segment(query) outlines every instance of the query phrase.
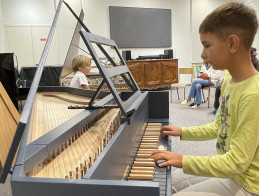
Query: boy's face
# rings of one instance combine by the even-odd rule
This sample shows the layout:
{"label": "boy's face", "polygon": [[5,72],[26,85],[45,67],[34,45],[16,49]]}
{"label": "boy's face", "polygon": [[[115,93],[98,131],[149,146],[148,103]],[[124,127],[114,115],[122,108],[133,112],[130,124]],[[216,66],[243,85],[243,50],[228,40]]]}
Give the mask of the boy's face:
{"label": "boy's face", "polygon": [[84,66],[80,67],[77,69],[86,75],[88,75],[90,73],[91,67],[92,66]]}
{"label": "boy's face", "polygon": [[210,33],[200,33],[200,39],[203,46],[203,50],[201,56],[204,61],[212,65],[213,69],[218,70],[222,70],[226,68],[227,62],[227,53],[228,55],[227,48],[227,43],[217,38],[214,34]]}

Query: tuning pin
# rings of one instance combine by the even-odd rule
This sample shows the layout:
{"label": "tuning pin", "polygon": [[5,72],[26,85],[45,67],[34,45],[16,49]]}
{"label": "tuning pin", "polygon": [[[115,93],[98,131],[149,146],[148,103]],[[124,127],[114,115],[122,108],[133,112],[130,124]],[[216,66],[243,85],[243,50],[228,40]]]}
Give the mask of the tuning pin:
{"label": "tuning pin", "polygon": [[87,172],[87,166],[85,166],[83,167],[84,173],[85,175]]}
{"label": "tuning pin", "polygon": [[89,160],[89,169],[92,164],[92,159],[90,155]]}
{"label": "tuning pin", "polygon": [[68,143],[66,139],[65,144],[65,148],[69,147],[68,146]]}
{"label": "tuning pin", "polygon": [[51,159],[51,154],[48,154],[48,161],[51,162],[52,158]]}
{"label": "tuning pin", "polygon": [[76,179],[80,178],[79,177],[79,169],[80,168],[76,167]]}
{"label": "tuning pin", "polygon": [[[94,155],[94,162],[95,162],[98,156],[97,152],[98,153],[97,151]],[[98,150],[99,152],[99,147]]]}
{"label": "tuning pin", "polygon": [[71,171],[69,171],[70,177],[70,179],[73,179],[73,172]]}
{"label": "tuning pin", "polygon": [[84,175],[84,173],[83,169],[80,170],[81,176],[82,179]]}
{"label": "tuning pin", "polygon": [[103,144],[102,148],[104,149],[106,145],[106,135],[105,138],[103,140],[102,144]]}

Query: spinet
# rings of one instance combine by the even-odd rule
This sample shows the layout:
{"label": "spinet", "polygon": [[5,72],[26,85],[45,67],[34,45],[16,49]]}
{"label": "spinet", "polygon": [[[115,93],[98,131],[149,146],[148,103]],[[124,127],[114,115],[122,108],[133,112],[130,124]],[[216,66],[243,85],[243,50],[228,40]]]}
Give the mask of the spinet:
{"label": "spinet", "polygon": [[[126,196],[141,195],[157,196],[162,195],[171,195],[171,173],[170,168],[155,168],[155,177],[153,181],[139,180],[128,180],[129,172],[139,147],[144,132],[148,123],[156,123],[169,124],[169,95],[168,91],[141,92],[137,86],[124,61],[119,54],[116,44],[111,40],[87,32],[87,28],[81,23],[85,31],[80,31],[80,35],[86,44],[104,79],[97,91],[92,91],[62,87],[38,87],[39,80],[44,66],[44,57],[47,52],[48,48],[44,48],[43,54],[29,93],[6,163],[1,173],[1,181],[4,181],[11,163],[11,159],[15,154],[15,148],[19,146],[16,163],[14,166],[11,180],[12,192],[14,196],[24,195],[28,196],[63,195],[89,195],[102,196],[111,195],[115,196],[122,195]],[[111,125],[107,125],[108,129],[99,133],[105,132],[102,137],[96,137],[92,144],[98,140],[102,141],[96,147],[92,154],[74,164],[79,166],[73,172],[70,168],[59,176],[53,174],[62,167],[67,166],[78,158],[77,154],[84,154],[90,147],[76,151],[70,149],[80,142],[85,148],[88,133],[95,133],[97,128],[92,130],[93,124],[98,124],[103,114],[107,112],[106,119],[111,117],[108,111],[119,110],[119,120],[112,121]],[[84,104],[73,106],[74,110],[69,112],[66,120],[54,125],[48,125],[52,119],[57,119],[65,113],[58,109],[54,110],[54,114],[51,113],[52,106],[35,104],[42,99],[49,99],[44,103],[56,101],[62,93],[70,97],[60,101],[65,105],[64,109],[68,112],[67,106],[68,100],[77,97],[76,101],[86,101],[88,105]],[[98,58],[91,44],[92,42],[97,44],[108,58],[109,56],[100,44],[112,46],[115,50],[124,65],[117,66],[111,58],[110,60],[115,67],[105,68],[100,65]],[[115,75],[121,75],[132,90],[128,92],[117,92],[110,80]],[[48,128],[42,128],[41,134],[36,134],[38,123],[34,123],[34,119],[40,116],[39,107],[51,117],[43,123]],[[167,140],[159,140],[166,150],[171,150],[171,138]],[[65,150],[70,151],[70,156],[67,155],[61,164],[56,162]],[[99,92],[105,82],[109,88],[111,92]],[[48,171],[48,175],[38,175],[42,168]],[[60,0],[56,16],[57,16],[64,1]],[[43,166],[53,164],[55,166],[47,169]],[[45,94],[52,94],[52,96],[42,96]]]}

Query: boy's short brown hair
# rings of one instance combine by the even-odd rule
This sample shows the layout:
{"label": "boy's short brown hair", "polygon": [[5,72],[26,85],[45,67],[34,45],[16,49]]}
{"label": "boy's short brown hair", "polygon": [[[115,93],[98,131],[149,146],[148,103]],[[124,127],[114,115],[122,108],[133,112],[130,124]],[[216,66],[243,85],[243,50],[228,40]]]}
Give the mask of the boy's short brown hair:
{"label": "boy's short brown hair", "polygon": [[220,40],[225,40],[229,35],[234,34],[238,36],[243,44],[249,51],[253,41],[258,28],[258,22],[256,13],[254,9],[245,5],[245,4],[237,2],[230,2],[219,7],[212,12],[204,19],[199,28],[199,33],[212,33],[216,35]]}
{"label": "boy's short brown hair", "polygon": [[91,59],[86,56],[82,55],[78,55],[74,57],[72,61],[72,68],[74,71],[78,71],[78,68],[81,67],[86,66],[90,66],[91,64]]}

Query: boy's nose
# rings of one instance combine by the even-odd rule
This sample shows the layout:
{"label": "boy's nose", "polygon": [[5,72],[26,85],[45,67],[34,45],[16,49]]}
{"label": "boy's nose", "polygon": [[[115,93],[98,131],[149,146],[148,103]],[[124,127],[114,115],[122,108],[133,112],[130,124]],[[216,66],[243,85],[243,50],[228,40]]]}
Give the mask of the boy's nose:
{"label": "boy's nose", "polygon": [[201,58],[205,61],[206,61],[206,56],[204,52],[204,49],[201,54]]}

